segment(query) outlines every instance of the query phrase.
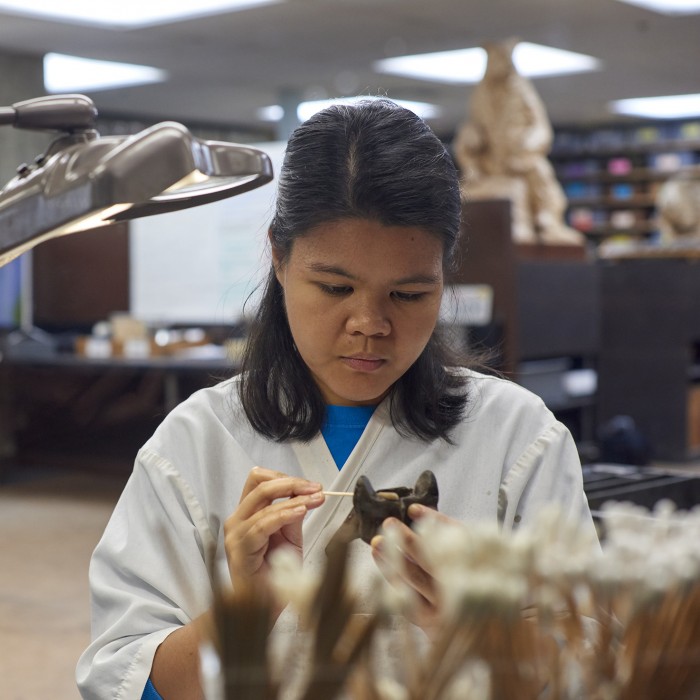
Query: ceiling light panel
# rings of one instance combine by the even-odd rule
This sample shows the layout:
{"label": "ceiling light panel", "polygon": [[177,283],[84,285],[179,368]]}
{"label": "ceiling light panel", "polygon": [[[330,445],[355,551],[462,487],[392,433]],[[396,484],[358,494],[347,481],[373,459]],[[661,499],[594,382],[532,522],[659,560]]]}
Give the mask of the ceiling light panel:
{"label": "ceiling light panel", "polygon": [[280,0],[190,0],[147,1],[141,0],[72,0],[68,2],[58,2],[54,0],[0,0],[0,11],[52,21],[127,29],[170,23],[210,15],[232,12],[282,1]]}
{"label": "ceiling light panel", "polygon": [[280,105],[271,105],[258,109],[257,114],[258,118],[263,121],[274,122],[281,121],[284,116],[284,108]]}
{"label": "ceiling light panel", "polygon": [[610,103],[610,107],[615,113],[654,119],[679,119],[696,117],[700,116],[700,94],[686,94],[657,97],[637,98],[618,100]]}
{"label": "ceiling light panel", "polygon": [[54,53],[44,55],[44,86],[49,93],[76,92],[88,92],[162,82],[167,78],[167,72],[153,67],[89,59]]}
{"label": "ceiling light panel", "polygon": [[688,15],[700,13],[700,0],[618,0],[618,1],[665,15]]}
{"label": "ceiling light panel", "polygon": [[[466,84],[479,82],[484,75],[487,59],[486,51],[480,47],[390,58],[375,62],[376,71],[437,82]],[[597,70],[603,66],[599,60],[591,56],[522,41],[514,48],[513,57],[516,68],[521,75],[534,78]]]}

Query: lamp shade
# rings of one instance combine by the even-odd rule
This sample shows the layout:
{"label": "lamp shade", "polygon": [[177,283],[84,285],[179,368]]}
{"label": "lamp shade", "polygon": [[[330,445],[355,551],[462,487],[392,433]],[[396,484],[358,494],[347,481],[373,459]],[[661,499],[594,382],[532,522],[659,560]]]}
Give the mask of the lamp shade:
{"label": "lamp shade", "polygon": [[[0,108],[0,122],[22,128],[55,129],[62,133],[32,166],[22,166],[15,177],[0,192],[0,266],[46,239],[140,217],[168,212],[216,201],[253,189],[273,180],[271,160],[263,151],[240,144],[201,140],[193,136],[185,126],[175,122],[162,122],[131,136],[100,137],[91,126],[89,99],[82,96],[54,96],[25,102],[9,108]],[[69,110],[71,99],[75,104],[77,125],[71,128]],[[51,106],[56,108],[58,126],[51,126]]]}

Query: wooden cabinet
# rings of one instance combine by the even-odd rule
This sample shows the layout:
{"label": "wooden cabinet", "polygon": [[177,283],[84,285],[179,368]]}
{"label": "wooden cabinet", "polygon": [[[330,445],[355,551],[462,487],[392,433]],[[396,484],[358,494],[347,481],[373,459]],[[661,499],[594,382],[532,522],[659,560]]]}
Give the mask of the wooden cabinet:
{"label": "wooden cabinet", "polygon": [[52,356],[0,358],[0,479],[26,467],[61,468],[128,474],[138,450],[154,432],[169,410],[196,390],[216,383],[233,373],[233,367],[225,360],[180,360],[168,357],[137,359],[118,358],[88,359],[68,354],[57,354]]}
{"label": "wooden cabinet", "polygon": [[651,238],[657,234],[655,204],[658,190],[669,177],[681,173],[700,176],[700,121],[686,121],[638,126],[620,126],[588,130],[576,129],[561,129],[557,131],[550,158],[569,202],[567,218],[569,224],[585,233],[594,244],[609,237],[622,235],[640,238]]}
{"label": "wooden cabinet", "polygon": [[128,311],[130,302],[129,265],[129,236],[128,223],[120,223],[104,228],[52,239],[36,247],[33,253],[33,320],[35,325],[48,331],[80,330],[89,333],[94,323],[107,319],[112,313]]}
{"label": "wooden cabinet", "polygon": [[601,345],[598,360],[599,384],[599,416],[601,423],[617,415],[629,415],[650,441],[654,459],[680,462],[700,455],[700,259],[688,258],[641,258],[601,262]]}
{"label": "wooden cabinet", "polygon": [[595,393],[571,394],[567,388],[567,381],[575,372],[594,371],[599,339],[598,265],[578,246],[517,245],[512,241],[510,203],[504,200],[469,201],[464,208],[462,245],[458,268],[450,279],[452,283],[489,285],[493,291],[493,333],[480,336],[486,346],[498,350],[500,357],[500,370],[541,396],[545,402],[572,431],[580,447],[593,441],[595,424]]}

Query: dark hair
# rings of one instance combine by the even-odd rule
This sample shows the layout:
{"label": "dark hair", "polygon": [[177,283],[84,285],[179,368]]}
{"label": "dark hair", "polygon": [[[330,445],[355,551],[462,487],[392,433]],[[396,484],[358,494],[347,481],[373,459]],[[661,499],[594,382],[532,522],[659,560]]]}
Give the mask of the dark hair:
{"label": "dark hair", "polygon": [[[314,115],[296,129],[289,140],[279,178],[276,208],[270,227],[271,243],[285,260],[290,255],[294,241],[320,224],[349,219],[370,219],[388,226],[419,227],[443,240],[445,271],[453,264],[460,226],[461,202],[457,169],[442,143],[419,116],[385,99],[331,107]],[[287,321],[282,288],[271,268],[255,315],[243,360],[240,394],[244,409],[253,427],[262,434],[279,441],[290,439],[311,440],[321,428],[326,411],[323,397],[295,346]],[[436,331],[417,360],[393,386],[390,398],[391,419],[399,432],[426,440],[442,437],[449,440],[449,431],[461,418],[467,402],[465,376],[448,368],[458,363]]]}

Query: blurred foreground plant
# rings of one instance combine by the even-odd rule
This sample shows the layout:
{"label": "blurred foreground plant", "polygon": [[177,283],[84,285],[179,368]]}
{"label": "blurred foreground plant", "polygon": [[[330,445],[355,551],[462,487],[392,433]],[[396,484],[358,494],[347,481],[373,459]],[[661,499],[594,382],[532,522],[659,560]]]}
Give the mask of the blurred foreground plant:
{"label": "blurred foreground plant", "polygon": [[[449,525],[425,518],[418,527],[440,592],[444,621],[439,636],[430,643],[418,644],[410,623],[386,633],[387,623],[415,603],[410,592],[378,580],[374,613],[360,615],[358,603],[346,582],[347,545],[330,550],[326,569],[319,577],[306,573],[297,559],[281,551],[273,563],[273,587],[276,596],[290,603],[299,615],[300,633],[282,661],[270,659],[268,636],[271,601],[258,590],[216,595],[213,646],[218,660],[217,685],[209,700],[330,700],[337,697],[358,700],[644,700],[700,698],[700,512],[678,512],[665,502],[652,511],[628,504],[609,504],[603,511],[602,547],[582,535],[574,523],[556,509],[546,510],[533,525],[507,534],[485,524]],[[377,661],[385,634],[397,635],[402,652],[393,664]],[[401,563],[400,543],[387,536],[387,546],[395,548],[397,567]]]}

